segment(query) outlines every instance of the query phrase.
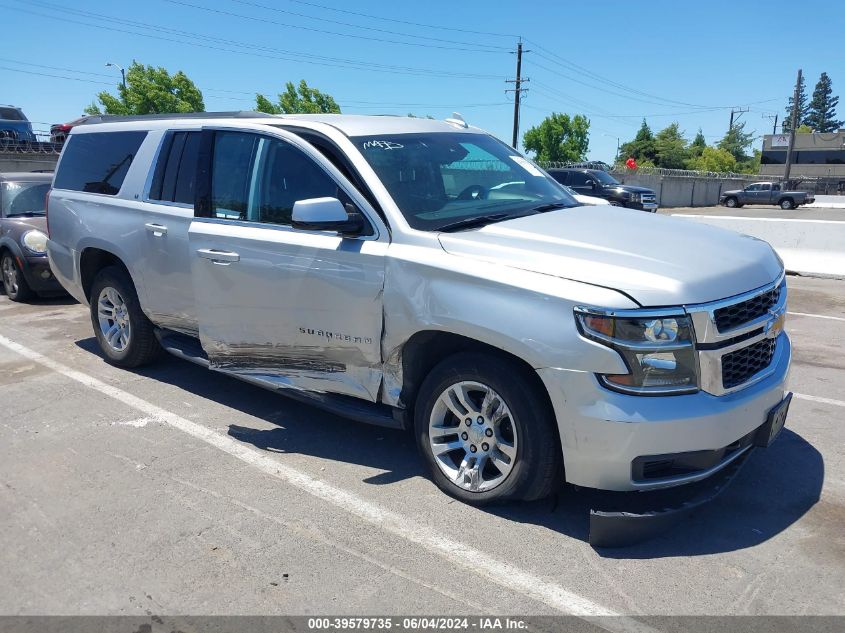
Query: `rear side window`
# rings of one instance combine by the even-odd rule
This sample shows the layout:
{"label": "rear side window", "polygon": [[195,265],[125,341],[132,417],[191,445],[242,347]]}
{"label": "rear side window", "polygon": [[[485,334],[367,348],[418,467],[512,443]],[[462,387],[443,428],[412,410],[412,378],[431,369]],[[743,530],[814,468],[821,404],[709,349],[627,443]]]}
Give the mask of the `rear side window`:
{"label": "rear side window", "polygon": [[54,188],[110,195],[115,195],[119,192],[129,168],[139,148],[148,133],[144,131],[129,131],[125,132],[108,132],[71,135],[63,151],[59,169],[55,177]]}
{"label": "rear side window", "polygon": [[591,181],[589,177],[584,173],[582,172],[570,172],[569,186],[580,187],[588,186]]}
{"label": "rear side window", "polygon": [[568,172],[550,171],[549,173],[558,183],[566,185],[567,181]]}
{"label": "rear side window", "polygon": [[148,199],[189,204],[194,205],[194,186],[196,174],[198,153],[200,141],[200,132],[176,132],[170,134],[166,137],[158,159],[150,192]]}
{"label": "rear side window", "polygon": [[16,108],[0,107],[0,119],[7,120],[13,120],[22,121],[26,119],[22,112]]}

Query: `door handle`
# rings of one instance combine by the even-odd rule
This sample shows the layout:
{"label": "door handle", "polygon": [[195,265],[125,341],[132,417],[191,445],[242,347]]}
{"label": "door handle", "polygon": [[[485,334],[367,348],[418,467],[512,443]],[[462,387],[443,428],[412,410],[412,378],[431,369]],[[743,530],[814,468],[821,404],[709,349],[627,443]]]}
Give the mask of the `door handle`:
{"label": "door handle", "polygon": [[200,257],[208,259],[215,263],[227,264],[239,261],[240,257],[238,253],[213,249],[199,249],[196,251],[199,256]]}
{"label": "door handle", "polygon": [[168,230],[166,226],[160,224],[152,223],[146,223],[145,226],[146,230],[152,233],[156,237],[161,237],[167,234]]}

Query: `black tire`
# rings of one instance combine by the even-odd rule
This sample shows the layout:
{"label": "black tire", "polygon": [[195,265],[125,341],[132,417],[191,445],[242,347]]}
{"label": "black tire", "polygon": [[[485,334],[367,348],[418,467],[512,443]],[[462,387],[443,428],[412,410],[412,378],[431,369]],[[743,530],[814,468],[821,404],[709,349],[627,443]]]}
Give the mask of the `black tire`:
{"label": "black tire", "polygon": [[22,302],[26,302],[36,297],[36,293],[30,287],[25,277],[14,256],[10,252],[5,251],[0,258],[0,271],[2,271],[2,281],[5,293],[11,301]]}
{"label": "black tire", "polygon": [[726,207],[731,208],[738,208],[742,205],[739,205],[737,198],[733,197],[729,197],[725,199],[724,203]]}
{"label": "black tire", "polygon": [[[107,362],[121,368],[133,368],[148,364],[161,356],[162,349],[154,333],[154,327],[141,309],[136,290],[129,274],[122,267],[110,266],[101,270],[94,279],[89,297],[91,319],[96,338]],[[108,288],[114,289],[122,299],[125,305],[126,320],[129,324],[128,340],[123,350],[118,350],[108,343],[100,325],[98,314],[98,306],[101,293]]]}
{"label": "black tire", "polygon": [[785,198],[779,201],[779,205],[781,209],[786,210],[791,210],[795,208],[794,201],[790,198]]}
{"label": "black tire", "polygon": [[[469,504],[480,506],[512,500],[534,500],[549,496],[562,482],[562,457],[555,417],[542,387],[526,375],[526,370],[512,361],[493,355],[474,353],[459,353],[444,360],[433,369],[422,383],[415,402],[414,427],[418,447],[436,485],[447,494]],[[449,387],[463,381],[476,382],[489,387],[499,395],[510,411],[510,419],[517,438],[515,454],[510,471],[501,483],[486,491],[471,491],[456,484],[442,471],[431,449],[429,437],[429,425],[430,417],[440,395]],[[457,458],[471,455],[462,449],[457,450]],[[459,439],[456,431],[455,440]]]}

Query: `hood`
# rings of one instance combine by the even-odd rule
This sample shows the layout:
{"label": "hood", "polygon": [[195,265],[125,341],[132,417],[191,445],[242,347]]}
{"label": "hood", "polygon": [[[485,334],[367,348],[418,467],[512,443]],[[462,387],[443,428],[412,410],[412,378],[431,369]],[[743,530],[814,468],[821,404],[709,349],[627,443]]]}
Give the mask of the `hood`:
{"label": "hood", "polygon": [[567,209],[534,215],[489,225],[481,229],[439,234],[443,249],[452,254],[482,260],[622,291],[644,306],[674,306],[708,302],[740,294],[774,281],[782,271],[781,263],[768,243],[745,235],[679,218],[633,212],[607,205]]}
{"label": "hood", "polygon": [[742,193],[745,190],[730,190],[726,191],[724,191],[719,195],[723,197],[727,195],[733,195]]}
{"label": "hood", "polygon": [[41,231],[46,234],[47,232],[47,223],[46,216],[31,216],[33,217],[7,218],[5,220],[7,231],[19,235],[33,229]]}

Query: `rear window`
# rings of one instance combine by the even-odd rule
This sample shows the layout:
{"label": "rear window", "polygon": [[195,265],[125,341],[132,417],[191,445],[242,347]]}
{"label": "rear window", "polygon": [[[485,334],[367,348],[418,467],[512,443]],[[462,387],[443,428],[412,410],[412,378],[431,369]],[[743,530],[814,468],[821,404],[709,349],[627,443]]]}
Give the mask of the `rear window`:
{"label": "rear window", "polygon": [[22,112],[16,108],[0,107],[0,119],[7,120],[11,120],[22,121],[26,120],[26,119]]}
{"label": "rear window", "polygon": [[110,195],[116,195],[120,189],[130,166],[147,133],[143,131],[128,131],[126,132],[106,132],[71,135],[65,146],[54,184],[55,189],[62,189]]}

